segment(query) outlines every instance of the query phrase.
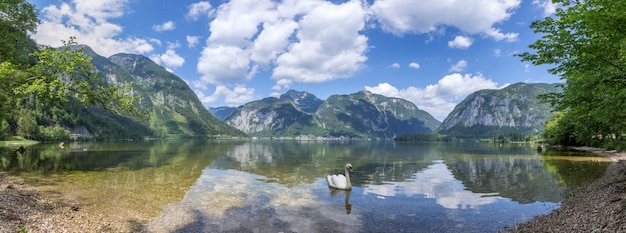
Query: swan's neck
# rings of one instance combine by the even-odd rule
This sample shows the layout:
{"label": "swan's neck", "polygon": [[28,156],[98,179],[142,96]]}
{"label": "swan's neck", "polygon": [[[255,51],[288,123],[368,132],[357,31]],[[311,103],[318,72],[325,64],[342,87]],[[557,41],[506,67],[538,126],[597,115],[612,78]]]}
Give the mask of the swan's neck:
{"label": "swan's neck", "polygon": [[351,188],[351,183],[350,179],[349,172],[348,168],[345,168],[346,185],[346,188]]}

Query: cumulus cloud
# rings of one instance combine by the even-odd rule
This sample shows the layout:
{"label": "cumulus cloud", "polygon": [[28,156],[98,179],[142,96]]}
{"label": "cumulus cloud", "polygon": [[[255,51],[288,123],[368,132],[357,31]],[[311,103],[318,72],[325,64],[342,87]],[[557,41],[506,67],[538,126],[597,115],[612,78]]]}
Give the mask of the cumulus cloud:
{"label": "cumulus cloud", "polygon": [[172,21],[168,21],[164,23],[159,25],[155,25],[151,28],[154,28],[152,29],[158,32],[166,31],[170,31],[175,29],[175,23]]}
{"label": "cumulus cloud", "polygon": [[186,16],[188,18],[186,19],[194,20],[198,20],[201,16],[212,17],[214,14],[215,10],[208,1],[204,1],[200,2],[194,3],[188,6],[189,10]]}
{"label": "cumulus cloud", "polygon": [[498,88],[496,83],[486,78],[481,74],[466,74],[454,73],[445,76],[439,80],[437,84],[433,84],[423,88],[411,86],[404,89],[399,89],[388,83],[381,83],[374,87],[366,86],[365,90],[375,93],[391,97],[403,98],[416,104],[419,108],[428,112],[441,122],[454,108],[454,107],[468,95],[476,91],[484,89],[494,89]]}
{"label": "cumulus cloud", "polygon": [[[209,24],[209,34],[198,62],[197,69],[203,78],[193,83],[199,90],[206,90],[209,85],[243,84],[251,79],[260,71],[269,72],[275,83],[273,89],[277,91],[289,87],[295,83],[316,83],[350,77],[364,68],[369,47],[368,37],[363,34],[374,22],[384,31],[397,35],[426,33],[434,35],[443,33],[446,27],[454,27],[466,36],[458,36],[448,43],[450,48],[468,49],[473,43],[472,34],[504,41],[515,41],[519,35],[514,32],[503,32],[496,26],[509,18],[520,5],[521,0],[477,0],[453,1],[448,5],[436,0],[381,0],[373,1],[372,5],[360,0],[350,0],[339,3],[319,0],[308,1],[232,0],[213,7],[206,3],[190,5],[187,17],[194,20],[202,16],[213,17]],[[467,65],[467,61],[461,60],[450,68],[450,72],[461,72]],[[409,67],[419,70],[419,63],[410,63]],[[392,63],[391,68],[401,66]]]}
{"label": "cumulus cloud", "polygon": [[213,94],[207,96],[201,91],[196,91],[196,94],[200,100],[204,104],[209,104],[223,98],[226,104],[230,106],[235,106],[243,104],[249,102],[253,100],[254,96],[255,89],[246,87],[243,85],[238,85],[231,89],[224,85],[217,85]]}
{"label": "cumulus cloud", "polygon": [[210,22],[210,35],[201,55],[197,68],[202,75],[202,79],[194,84],[201,86],[211,84],[216,85],[232,82],[246,82],[260,69],[271,69],[272,79],[276,80],[275,90],[287,87],[294,83],[309,83],[322,82],[340,78],[349,77],[361,69],[367,58],[365,54],[368,48],[366,36],[359,34],[365,28],[366,12],[361,1],[355,0],[339,4],[323,1],[292,1],[276,2],[268,0],[233,0],[219,6],[216,11],[214,20]]}
{"label": "cumulus cloud", "polygon": [[280,53],[284,52],[284,48],[290,43],[289,38],[299,25],[295,21],[283,19],[276,22],[264,22],[262,30],[254,42],[254,44],[251,48],[251,60],[261,65],[266,66],[272,63]]}
{"label": "cumulus cloud", "polygon": [[454,40],[448,42],[448,46],[451,48],[467,49],[468,48],[472,45],[473,41],[471,38],[463,36],[456,36],[454,39]]}
{"label": "cumulus cloud", "polygon": [[350,1],[340,5],[324,2],[314,8],[299,21],[300,28],[295,36],[299,41],[292,44],[287,51],[279,56],[276,61],[277,66],[273,71],[272,78],[282,83],[300,82],[311,83],[328,81],[333,79],[349,77],[361,69],[367,58],[364,53],[368,50],[367,37],[358,33],[365,28],[366,12],[359,1]]}
{"label": "cumulus cloud", "polygon": [[184,63],[185,59],[177,54],[172,48],[168,48],[165,53],[158,55],[152,55],[150,58],[154,61],[159,64],[163,64],[171,73],[171,70],[181,67]]}
{"label": "cumulus cloud", "polygon": [[465,60],[459,60],[456,64],[452,65],[449,71],[450,72],[459,72],[463,71],[466,67],[467,65],[467,61]]}
{"label": "cumulus cloud", "polygon": [[32,38],[39,43],[54,46],[59,46],[63,45],[61,41],[66,40],[71,36],[77,36],[77,43],[87,44],[91,47],[98,53],[104,56],[109,56],[119,52],[138,53],[140,54],[152,52],[154,48],[149,39],[132,37],[133,36],[124,37],[120,36],[123,30],[122,26],[109,22],[111,19],[120,18],[125,14],[128,0],[113,0],[109,1],[74,1],[70,4],[66,3],[62,3],[58,5],[50,5],[42,9],[40,17],[41,21],[38,27],[37,32]]}
{"label": "cumulus cloud", "polygon": [[514,10],[520,6],[521,0],[475,0],[449,1],[444,4],[438,0],[377,0],[371,7],[372,12],[375,14],[383,30],[398,35],[402,35],[408,33],[428,33],[436,31],[441,27],[448,26],[457,28],[466,33],[473,34],[477,34],[481,33],[499,40],[505,39],[509,40],[517,37],[517,33],[503,33],[493,27],[497,23],[507,20],[512,15]]}
{"label": "cumulus cloud", "polygon": [[485,30],[485,34],[491,37],[496,40],[501,41],[499,40],[504,40],[508,42],[516,41],[519,35],[518,33],[505,33],[507,34],[501,33],[501,30],[496,28],[492,28],[486,31]]}
{"label": "cumulus cloud", "polygon": [[392,68],[397,69],[401,67],[400,64],[396,63],[391,64],[389,67]]}
{"label": "cumulus cloud", "polygon": [[198,71],[203,74],[200,80],[195,84],[202,86],[202,85],[211,84],[215,85],[233,82],[243,82],[248,81],[251,76],[249,73],[250,69],[249,52],[237,46],[225,45],[212,45],[209,47],[205,47],[201,54],[201,57],[197,65]]}

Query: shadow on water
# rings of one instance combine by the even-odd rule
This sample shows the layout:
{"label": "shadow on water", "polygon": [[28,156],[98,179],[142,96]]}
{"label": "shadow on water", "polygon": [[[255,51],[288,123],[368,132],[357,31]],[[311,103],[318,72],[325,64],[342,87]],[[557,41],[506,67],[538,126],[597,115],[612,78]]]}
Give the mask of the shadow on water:
{"label": "shadow on water", "polygon": [[228,151],[234,145],[242,143],[235,141],[227,141],[222,143],[210,142],[199,140],[185,140],[161,141],[154,140],[152,141],[118,142],[102,142],[98,143],[86,142],[67,143],[62,149],[56,144],[38,144],[27,146],[22,151],[9,147],[0,147],[0,171],[5,171],[13,174],[24,173],[53,174],[58,173],[80,171],[100,171],[109,169],[124,170],[138,170],[150,167],[157,167],[168,165],[173,157],[193,157],[208,154],[207,148],[199,149],[202,145],[211,144],[210,151]]}
{"label": "shadow on water", "polygon": [[554,174],[558,175],[555,179],[556,183],[567,186],[575,187],[589,183],[601,177],[605,174],[607,168],[610,164],[612,160],[606,157],[601,157],[589,152],[585,152],[565,150],[555,149],[549,149],[542,152],[542,157],[546,170]]}

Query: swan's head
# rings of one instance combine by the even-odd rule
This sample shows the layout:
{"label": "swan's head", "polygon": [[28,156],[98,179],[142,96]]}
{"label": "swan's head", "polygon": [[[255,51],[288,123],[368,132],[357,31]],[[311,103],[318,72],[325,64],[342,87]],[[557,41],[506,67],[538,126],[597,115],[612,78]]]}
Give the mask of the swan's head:
{"label": "swan's head", "polygon": [[348,164],[345,165],[345,169],[350,170],[348,171],[353,172],[352,167],[352,165],[348,163]]}

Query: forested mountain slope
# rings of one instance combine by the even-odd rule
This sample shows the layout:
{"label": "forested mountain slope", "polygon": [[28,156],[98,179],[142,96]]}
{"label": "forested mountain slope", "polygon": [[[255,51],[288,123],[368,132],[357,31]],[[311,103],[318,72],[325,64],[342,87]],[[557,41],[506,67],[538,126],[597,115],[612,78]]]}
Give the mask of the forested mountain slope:
{"label": "forested mountain slope", "polygon": [[99,75],[110,85],[125,86],[130,87],[131,94],[139,97],[138,106],[149,117],[147,121],[139,118],[128,116],[117,116],[93,107],[89,108],[68,109],[68,112],[75,114],[76,119],[65,123],[71,128],[77,128],[86,127],[92,136],[103,138],[150,137],[166,138],[203,137],[222,135],[243,136],[245,134],[214,117],[201,103],[194,93],[182,79],[166,70],[146,57],[140,55],[126,54],[116,54],[108,58],[102,57],[86,46],[79,46],[85,49],[85,53],[92,57],[92,62],[96,68]]}

